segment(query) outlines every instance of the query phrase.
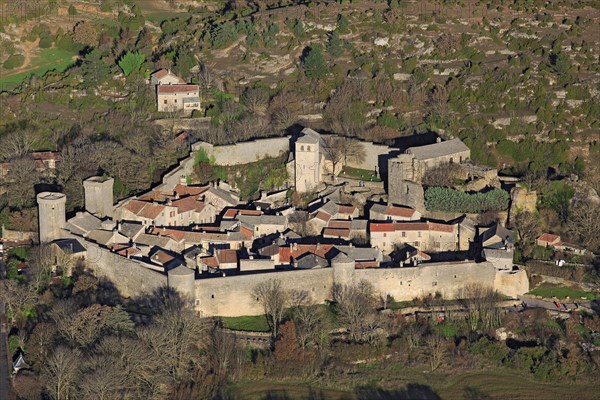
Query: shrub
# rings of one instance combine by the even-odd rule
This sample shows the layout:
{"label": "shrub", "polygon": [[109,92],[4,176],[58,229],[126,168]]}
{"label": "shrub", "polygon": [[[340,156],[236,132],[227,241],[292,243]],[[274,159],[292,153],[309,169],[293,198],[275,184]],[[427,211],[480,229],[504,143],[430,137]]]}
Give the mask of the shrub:
{"label": "shrub", "polygon": [[323,56],[320,47],[314,46],[307,49],[306,54],[303,61],[304,70],[307,77],[311,79],[317,80],[324,76],[324,75],[328,73],[328,67]]}
{"label": "shrub", "polygon": [[133,72],[138,71],[145,60],[144,54],[137,52],[133,53],[129,51],[118,61],[118,66],[122,69],[125,76],[129,76]]}
{"label": "shrub", "polygon": [[494,189],[490,191],[471,194],[461,191],[449,188],[433,186],[426,189],[425,194],[425,204],[427,209],[440,211],[470,213],[480,213],[488,211],[497,211],[508,209],[510,195],[502,189]]}
{"label": "shrub", "polygon": [[77,14],[77,12],[76,8],[72,5],[70,5],[68,9],[68,14],[73,16]]}
{"label": "shrub", "polygon": [[45,36],[40,39],[39,46],[41,48],[49,48],[51,47],[53,42],[53,38],[50,36]]}
{"label": "shrub", "polygon": [[6,69],[12,69],[17,68],[23,65],[25,59],[24,55],[20,54],[13,54],[4,62],[3,67]]}

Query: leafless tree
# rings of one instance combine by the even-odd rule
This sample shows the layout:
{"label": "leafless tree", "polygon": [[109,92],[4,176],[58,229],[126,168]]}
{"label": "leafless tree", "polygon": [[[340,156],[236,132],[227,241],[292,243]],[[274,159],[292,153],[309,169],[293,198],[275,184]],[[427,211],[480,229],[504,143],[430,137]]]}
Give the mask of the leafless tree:
{"label": "leafless tree", "polygon": [[319,344],[320,331],[322,327],[322,316],[315,304],[309,292],[302,290],[294,290],[291,295],[292,318],[296,324],[296,334],[301,347],[305,348],[311,344],[315,345]]}
{"label": "leafless tree", "polygon": [[9,169],[8,174],[1,179],[0,182],[5,186],[7,193],[11,193],[8,197],[8,203],[11,208],[19,210],[35,205],[35,193],[34,186],[43,180],[36,168],[34,160],[30,156],[12,160]]}
{"label": "leafless tree", "polygon": [[33,248],[31,252],[29,265],[26,272],[29,277],[29,281],[34,288],[36,292],[40,293],[40,290],[48,284],[51,277],[54,264],[54,259],[51,247],[47,245],[41,245]]}
{"label": "leafless tree", "polygon": [[452,163],[444,163],[434,167],[427,170],[423,177],[423,184],[430,186],[447,186],[445,187],[453,186],[461,168],[458,164]]}
{"label": "leafless tree", "polygon": [[296,121],[301,109],[301,98],[296,92],[284,90],[273,97],[269,103],[268,112],[270,116],[272,126],[277,129],[284,129],[290,126]]}
{"label": "leafless tree", "polygon": [[365,149],[363,143],[359,141],[346,138],[343,138],[341,145],[341,150],[343,157],[343,161],[344,165],[347,165],[349,161],[360,163],[364,162],[366,156]]}
{"label": "leafless tree", "polygon": [[372,286],[367,281],[362,281],[355,285],[351,285],[335,284],[332,289],[332,297],[336,304],[336,310],[340,319],[348,328],[351,340],[357,342],[363,341],[367,336],[369,328],[368,319],[369,314],[375,311],[372,308],[374,298],[373,295]]}
{"label": "leafless tree", "polygon": [[273,279],[260,283],[253,288],[253,296],[262,306],[272,332],[273,337],[277,338],[279,331],[279,326],[283,318],[288,301],[288,293],[285,292],[283,288],[280,280]]}
{"label": "leafless tree", "polygon": [[336,136],[327,136],[323,138],[322,149],[326,159],[331,163],[331,169],[333,170],[329,171],[333,176],[340,172],[338,170],[339,163],[343,161],[344,157],[344,138]]}
{"label": "leafless tree", "polygon": [[194,369],[201,367],[199,354],[205,347],[207,343],[207,322],[199,317],[181,298],[168,298],[160,314],[155,317],[151,326],[139,330],[138,335],[145,343],[163,367],[166,375],[170,376],[173,381],[189,378]]}
{"label": "leafless tree", "polygon": [[600,205],[592,203],[581,203],[572,209],[571,215],[567,224],[568,231],[573,237],[577,239],[587,248],[593,251],[600,249]]}
{"label": "leafless tree", "polygon": [[523,211],[512,217],[512,225],[518,230],[519,236],[521,242],[529,243],[533,243],[536,237],[538,237],[541,232],[541,220],[540,216],[535,214],[528,211]]}
{"label": "leafless tree", "polygon": [[229,335],[225,333],[215,324],[211,330],[210,335],[210,343],[207,350],[212,368],[217,375],[223,377],[234,376],[240,367],[241,359],[240,348],[236,340],[235,336]]}
{"label": "leafless tree", "polygon": [[78,351],[63,347],[58,347],[48,359],[45,364],[42,371],[42,376],[49,394],[56,400],[69,400],[74,395],[80,372],[79,368],[80,364],[81,355]]}
{"label": "leafless tree", "polygon": [[241,99],[242,103],[250,113],[256,114],[263,115],[266,111],[269,99],[268,95],[260,86],[255,88],[247,88],[243,93]]}
{"label": "leafless tree", "polygon": [[127,388],[127,376],[115,366],[116,359],[102,355],[93,355],[85,360],[85,364],[86,373],[82,375],[82,379],[78,384],[80,391],[84,398],[103,400],[109,400],[123,398],[123,393]]}
{"label": "leafless tree", "polygon": [[13,132],[4,135],[0,141],[0,153],[3,159],[7,160],[18,159],[25,157],[32,151],[38,141],[36,133],[29,129],[21,131]]}
{"label": "leafless tree", "polygon": [[439,368],[442,364],[445,358],[446,352],[446,345],[444,339],[438,334],[430,334],[426,340],[426,344],[428,352],[431,371],[434,371]]}
{"label": "leafless tree", "polygon": [[34,307],[39,301],[39,297],[33,287],[25,284],[22,284],[14,280],[2,280],[0,283],[0,299],[5,303],[8,313],[12,317],[11,322],[16,323],[19,318],[27,317],[23,313],[28,309]]}
{"label": "leafless tree", "polygon": [[469,284],[460,289],[457,297],[460,299],[461,303],[467,310],[467,321],[472,331],[485,330],[497,327],[501,322],[501,310],[495,305],[500,299],[499,294],[493,288],[477,284]]}

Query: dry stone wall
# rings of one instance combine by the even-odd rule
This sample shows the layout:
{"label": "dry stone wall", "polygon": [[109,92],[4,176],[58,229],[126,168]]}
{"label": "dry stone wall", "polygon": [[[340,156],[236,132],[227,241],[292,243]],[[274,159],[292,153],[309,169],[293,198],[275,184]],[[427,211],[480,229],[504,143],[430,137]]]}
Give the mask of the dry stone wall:
{"label": "dry stone wall", "polygon": [[264,139],[238,143],[233,145],[228,145],[216,146],[206,142],[198,142],[194,144],[192,150],[195,151],[201,148],[205,150],[209,157],[214,158],[215,165],[236,165],[250,163],[268,157],[277,157],[283,152],[290,151],[290,136],[276,138]]}

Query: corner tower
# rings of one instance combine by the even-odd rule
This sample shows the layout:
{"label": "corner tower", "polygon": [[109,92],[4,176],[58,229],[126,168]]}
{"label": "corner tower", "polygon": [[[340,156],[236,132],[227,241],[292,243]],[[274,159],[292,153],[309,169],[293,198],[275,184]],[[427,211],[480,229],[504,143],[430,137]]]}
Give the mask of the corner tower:
{"label": "corner tower", "polygon": [[39,237],[40,243],[47,243],[57,239],[61,238],[61,230],[66,224],[65,208],[66,200],[66,195],[58,192],[42,192],[37,195],[39,222]]}
{"label": "corner tower", "polygon": [[295,183],[296,191],[301,192],[310,192],[318,186],[321,180],[320,149],[320,135],[316,132],[308,128],[301,131],[305,134],[296,141],[294,150],[295,160]]}
{"label": "corner tower", "polygon": [[85,210],[100,218],[108,217],[112,217],[113,213],[113,193],[114,179],[109,177],[101,176],[93,176],[83,181],[85,196]]}

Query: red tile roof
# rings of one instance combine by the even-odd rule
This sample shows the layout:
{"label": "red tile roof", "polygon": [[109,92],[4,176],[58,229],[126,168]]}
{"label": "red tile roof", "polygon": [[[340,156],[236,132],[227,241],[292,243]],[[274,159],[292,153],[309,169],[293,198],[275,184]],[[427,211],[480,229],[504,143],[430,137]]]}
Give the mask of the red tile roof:
{"label": "red tile roof", "polygon": [[187,195],[196,196],[204,192],[209,189],[209,186],[190,186],[179,184],[175,186],[174,191],[176,195],[182,196]]}
{"label": "red tile roof", "polygon": [[416,211],[416,210],[408,207],[390,206],[388,206],[385,212],[387,216],[388,215],[403,217],[408,218],[412,217]]}
{"label": "red tile roof", "polygon": [[60,159],[60,153],[56,152],[48,151],[41,151],[39,152],[32,152],[31,155],[34,160],[56,160]]}
{"label": "red tile roof", "polygon": [[221,250],[217,250],[216,252],[216,256],[219,263],[220,264],[226,264],[237,263],[238,258],[237,256],[237,252],[236,250],[228,249],[223,249]]}
{"label": "red tile roof", "polygon": [[262,211],[258,210],[251,210],[234,208],[230,208],[224,213],[223,217],[225,218],[229,218],[233,219],[234,218],[238,215],[248,215],[259,216],[263,214]]}
{"label": "red tile roof", "polygon": [[326,222],[330,220],[332,216],[322,211],[318,211],[316,215],[315,214],[315,218],[319,219]]}
{"label": "red tile roof", "polygon": [[352,206],[348,206],[340,205],[338,208],[338,213],[345,214],[353,214],[357,209],[356,207]]}
{"label": "red tile roof", "polygon": [[335,246],[326,244],[299,244],[295,246],[288,246],[279,248],[279,258],[281,262],[289,262],[291,258],[296,259],[305,254],[308,253],[314,254],[322,258],[326,258],[326,254]]}
{"label": "red tile roof", "polygon": [[208,266],[209,267],[214,268],[218,268],[219,264],[217,258],[214,256],[209,256],[207,257],[201,257],[200,260],[202,262]]}
{"label": "red tile roof", "polygon": [[251,240],[253,237],[253,233],[252,229],[250,229],[244,226],[241,226],[240,228],[240,232],[245,239]]}
{"label": "red tile roof", "polygon": [[323,237],[344,238],[349,238],[350,236],[350,230],[348,229],[343,229],[325,228],[322,233]]}
{"label": "red tile roof", "polygon": [[189,196],[173,201],[172,205],[178,209],[178,213],[182,213],[192,211],[200,212],[205,208],[205,203],[199,200],[194,196]]}
{"label": "red tile roof", "polygon": [[392,232],[395,230],[394,223],[375,223],[371,222],[370,224],[369,222],[369,228],[370,232]]}
{"label": "red tile roof", "polygon": [[537,240],[542,241],[549,243],[561,242],[560,241],[561,237],[557,235],[548,233],[543,233],[542,235],[537,238]]}
{"label": "red tile roof", "polygon": [[374,268],[378,268],[379,267],[379,263],[376,261],[358,261],[356,262],[355,263],[355,268],[358,269]]}
{"label": "red tile roof", "polygon": [[158,88],[158,93],[181,93],[198,92],[199,90],[199,86],[197,85],[189,85],[178,84],[174,85],[159,85]]}
{"label": "red tile roof", "polygon": [[433,231],[450,233],[454,232],[454,225],[445,224],[430,222],[399,222],[377,223],[371,223],[369,225],[371,232],[382,232],[405,231]]}
{"label": "red tile roof", "polygon": [[350,229],[351,225],[352,222],[348,220],[330,220],[327,226],[328,228],[341,229]]}

